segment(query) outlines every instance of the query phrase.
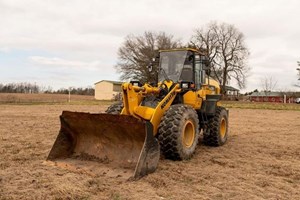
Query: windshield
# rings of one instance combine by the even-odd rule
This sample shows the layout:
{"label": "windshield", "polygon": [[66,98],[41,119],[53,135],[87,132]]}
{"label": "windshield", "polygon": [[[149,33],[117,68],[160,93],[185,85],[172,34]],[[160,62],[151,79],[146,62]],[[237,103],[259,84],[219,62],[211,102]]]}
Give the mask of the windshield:
{"label": "windshield", "polygon": [[162,80],[168,79],[172,80],[175,82],[186,80],[190,81],[194,78],[192,77],[193,72],[192,65],[193,61],[188,58],[191,58],[187,54],[192,52],[184,51],[172,51],[168,52],[161,52],[160,55],[160,62],[159,81],[164,81]]}
{"label": "windshield", "polygon": [[172,51],[170,52],[161,52],[160,55],[160,64],[159,69],[160,67],[159,78],[158,76],[160,82],[168,78],[176,82],[178,81],[184,64],[186,57],[187,51]]}

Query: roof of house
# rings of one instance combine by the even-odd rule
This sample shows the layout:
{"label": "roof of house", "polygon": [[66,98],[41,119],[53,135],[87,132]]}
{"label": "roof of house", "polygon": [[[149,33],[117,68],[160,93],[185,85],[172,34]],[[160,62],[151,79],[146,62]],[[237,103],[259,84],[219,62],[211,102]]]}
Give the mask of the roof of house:
{"label": "roof of house", "polygon": [[239,90],[231,86],[225,86],[225,90],[228,91],[239,91]]}
{"label": "roof of house", "polygon": [[250,95],[248,96],[253,97],[263,97],[270,96],[268,97],[272,96],[274,97],[275,96],[282,96],[282,93],[280,92],[254,92]]}
{"label": "roof of house", "polygon": [[93,84],[95,85],[101,82],[108,82],[114,84],[120,85],[124,82],[117,81],[107,80],[103,80],[99,81]]}

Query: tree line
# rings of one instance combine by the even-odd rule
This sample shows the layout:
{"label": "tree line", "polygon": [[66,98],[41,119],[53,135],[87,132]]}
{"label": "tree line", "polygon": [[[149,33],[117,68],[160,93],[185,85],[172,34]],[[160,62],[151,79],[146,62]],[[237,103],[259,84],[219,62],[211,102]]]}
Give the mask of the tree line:
{"label": "tree line", "polygon": [[[94,94],[94,90],[95,92],[94,88],[90,87],[84,88],[77,87],[79,88],[75,88],[71,87],[73,88],[67,89],[63,88],[52,92],[52,93],[57,94],[69,94],[70,91],[70,94],[83,95],[89,95],[93,96]],[[48,93],[50,92],[45,92]]]}
{"label": "tree line", "polygon": [[12,83],[4,84],[0,83],[0,92],[3,93],[40,93],[42,88],[34,83],[20,82],[22,83]]}
{"label": "tree line", "polygon": [[35,83],[22,82],[20,83],[10,83],[4,84],[0,83],[0,93],[39,93],[58,94],[69,94],[70,91],[70,94],[83,95],[94,95],[94,88],[90,87],[82,88],[84,87],[80,87],[74,88],[76,87],[71,87],[67,89],[66,88],[62,88],[57,90],[53,90],[49,85],[48,87],[40,86]]}
{"label": "tree line", "polygon": [[250,68],[247,64],[247,60],[250,53],[246,45],[244,34],[237,29],[234,25],[225,23],[211,22],[208,24],[195,30],[188,43],[183,44],[181,40],[174,38],[173,34],[168,34],[164,32],[153,32],[147,31],[142,35],[135,35],[131,34],[126,37],[124,42],[120,47],[118,51],[118,62],[115,67],[120,74],[121,74],[120,79],[125,80],[131,79],[143,82],[157,82],[158,66],[153,66],[152,72],[149,72],[147,67],[152,58],[156,57],[160,49],[168,49],[189,47],[197,49],[207,55],[209,59],[209,64],[211,69],[210,76],[217,80],[221,86],[222,92],[225,93],[225,85],[229,83],[230,80],[235,80],[240,88],[244,88],[246,84],[246,79]]}

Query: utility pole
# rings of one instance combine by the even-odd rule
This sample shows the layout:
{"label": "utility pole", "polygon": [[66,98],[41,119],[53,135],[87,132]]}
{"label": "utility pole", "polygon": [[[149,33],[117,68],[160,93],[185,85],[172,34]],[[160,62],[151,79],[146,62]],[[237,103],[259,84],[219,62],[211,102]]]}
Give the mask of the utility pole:
{"label": "utility pole", "polygon": [[71,91],[72,87],[69,87],[68,94],[69,94],[68,97],[68,101],[70,104],[71,100]]}

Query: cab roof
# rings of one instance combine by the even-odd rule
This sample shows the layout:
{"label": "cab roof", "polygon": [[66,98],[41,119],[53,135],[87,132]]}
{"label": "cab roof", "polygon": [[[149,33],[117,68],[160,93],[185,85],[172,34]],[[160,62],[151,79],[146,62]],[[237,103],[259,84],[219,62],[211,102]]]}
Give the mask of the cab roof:
{"label": "cab roof", "polygon": [[192,48],[174,48],[176,49],[171,49],[159,50],[159,52],[166,52],[181,51],[190,51],[198,53],[202,55],[205,55],[205,53],[199,51],[199,50]]}

